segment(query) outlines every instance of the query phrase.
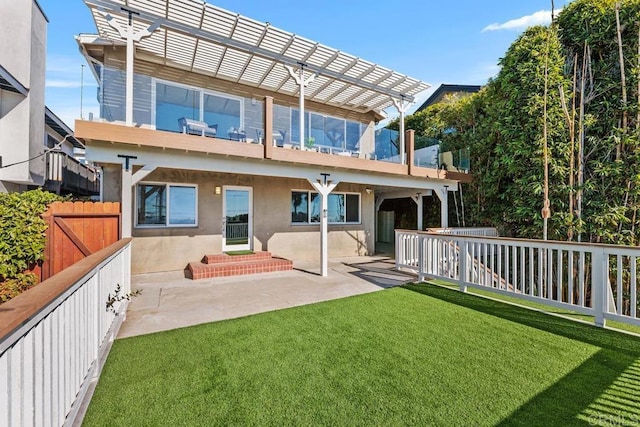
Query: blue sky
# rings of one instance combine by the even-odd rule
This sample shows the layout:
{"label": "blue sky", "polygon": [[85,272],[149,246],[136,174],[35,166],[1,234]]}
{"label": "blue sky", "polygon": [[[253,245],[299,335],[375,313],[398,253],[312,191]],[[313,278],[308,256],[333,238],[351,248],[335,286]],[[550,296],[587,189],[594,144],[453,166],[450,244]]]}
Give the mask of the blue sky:
{"label": "blue sky", "polygon": [[[210,2],[217,6],[275,26],[432,84],[432,89],[420,96],[410,112],[418,106],[440,83],[463,84],[482,84],[498,72],[497,63],[509,46],[526,27],[533,24],[549,23],[552,0],[456,0],[451,2],[427,0],[399,0],[393,3],[367,0],[321,0],[302,4],[299,0],[219,0]],[[81,65],[86,63],[78,50],[74,36],[83,33],[96,33],[95,25],[85,4],[80,0],[38,0],[48,19],[46,104],[73,129],[75,119],[80,117],[80,99]],[[96,99],[96,83],[88,68],[84,67],[83,116],[87,119],[89,111],[97,116],[99,111]],[[569,0],[555,0],[555,8],[560,10]]]}

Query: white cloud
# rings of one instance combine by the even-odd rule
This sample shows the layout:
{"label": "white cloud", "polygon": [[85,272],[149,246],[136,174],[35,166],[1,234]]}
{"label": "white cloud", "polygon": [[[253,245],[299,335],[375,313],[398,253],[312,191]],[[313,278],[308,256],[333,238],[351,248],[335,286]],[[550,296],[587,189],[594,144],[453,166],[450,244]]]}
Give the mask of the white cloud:
{"label": "white cloud", "polygon": [[[500,24],[496,23],[491,24],[482,29],[482,32],[508,30],[523,30],[531,26],[540,25],[548,25],[551,21],[551,10],[540,10],[530,15],[524,16],[516,19],[510,20]],[[553,13],[557,16],[562,9],[558,9]]]}

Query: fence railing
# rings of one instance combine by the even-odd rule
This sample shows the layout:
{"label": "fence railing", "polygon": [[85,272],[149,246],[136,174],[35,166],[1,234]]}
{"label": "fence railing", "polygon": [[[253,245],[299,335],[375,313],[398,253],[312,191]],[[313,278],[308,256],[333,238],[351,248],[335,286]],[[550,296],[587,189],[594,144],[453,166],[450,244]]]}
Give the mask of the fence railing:
{"label": "fence railing", "polygon": [[231,239],[246,238],[248,235],[248,223],[226,223],[226,232],[225,236],[227,239]]}
{"label": "fence railing", "polygon": [[638,271],[640,267],[640,248],[636,247],[485,237],[430,233],[406,230],[396,230],[396,268],[405,268],[417,272],[420,280],[427,276],[449,280],[457,283],[464,292],[469,287],[484,289],[518,298],[593,316],[595,325],[604,326],[608,319],[636,325],[640,325],[638,305]]}
{"label": "fence railing", "polygon": [[98,173],[95,169],[80,162],[62,151],[49,151],[46,157],[46,186],[59,191],[63,190],[76,193],[80,195],[95,195],[99,194],[100,183]]}
{"label": "fence railing", "polygon": [[103,363],[125,315],[127,301],[117,299],[130,293],[130,239],[123,239],[93,254],[1,306],[0,313],[0,426],[42,425],[47,426],[71,425],[75,421],[84,398],[95,384]]}
{"label": "fence railing", "polygon": [[448,228],[431,228],[426,230],[427,232],[440,234],[459,235],[476,236],[493,237],[497,237],[498,235],[497,229],[493,227],[452,227]]}

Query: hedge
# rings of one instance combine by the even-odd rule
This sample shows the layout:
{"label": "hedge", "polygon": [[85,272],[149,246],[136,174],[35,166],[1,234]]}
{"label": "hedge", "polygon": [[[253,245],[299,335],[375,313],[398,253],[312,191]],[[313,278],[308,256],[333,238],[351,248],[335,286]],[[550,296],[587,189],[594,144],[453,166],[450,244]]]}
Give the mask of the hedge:
{"label": "hedge", "polygon": [[37,284],[38,279],[34,273],[27,271],[43,260],[45,245],[45,232],[47,225],[41,215],[46,211],[49,204],[55,201],[65,200],[64,198],[55,194],[38,189],[19,193],[0,193],[0,303],[7,301],[27,289]]}

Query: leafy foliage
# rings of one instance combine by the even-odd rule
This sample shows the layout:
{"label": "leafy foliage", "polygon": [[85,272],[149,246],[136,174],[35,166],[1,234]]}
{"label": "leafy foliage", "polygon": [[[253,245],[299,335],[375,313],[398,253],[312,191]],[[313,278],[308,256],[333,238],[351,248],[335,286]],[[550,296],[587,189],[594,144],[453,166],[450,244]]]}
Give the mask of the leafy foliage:
{"label": "leafy foliage", "polygon": [[5,302],[37,283],[37,279],[34,274],[24,272],[43,260],[45,244],[45,232],[47,225],[40,215],[46,211],[48,205],[54,201],[63,200],[60,196],[39,189],[20,193],[0,193],[0,302]]}
{"label": "leafy foliage", "polygon": [[[531,27],[514,42],[500,62],[501,72],[478,93],[461,99],[451,98],[406,118],[408,128],[414,128],[418,134],[440,139],[449,149],[469,148],[474,182],[465,187],[466,218],[473,224],[498,226],[502,235],[540,238],[542,234],[543,178],[543,118],[545,70],[547,75],[547,127],[549,154],[549,181],[552,216],[549,222],[549,238],[562,240],[580,238],[584,241],[636,245],[640,240],[640,57],[639,49],[640,27],[640,0],[574,0],[564,9],[551,27]],[[620,64],[615,4],[618,3],[624,68]],[[561,92],[565,95],[566,116],[562,107]],[[579,161],[583,162],[583,177],[579,177]],[[579,113],[581,103],[585,108],[582,122]],[[584,131],[584,144],[579,137],[581,127]],[[623,92],[622,73],[626,78]]]}

